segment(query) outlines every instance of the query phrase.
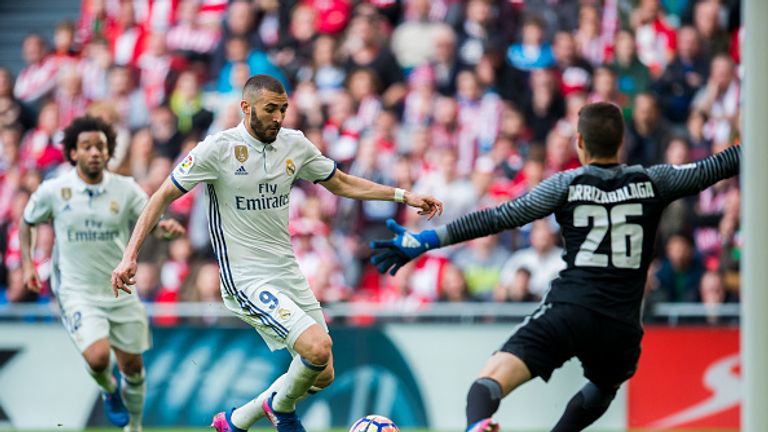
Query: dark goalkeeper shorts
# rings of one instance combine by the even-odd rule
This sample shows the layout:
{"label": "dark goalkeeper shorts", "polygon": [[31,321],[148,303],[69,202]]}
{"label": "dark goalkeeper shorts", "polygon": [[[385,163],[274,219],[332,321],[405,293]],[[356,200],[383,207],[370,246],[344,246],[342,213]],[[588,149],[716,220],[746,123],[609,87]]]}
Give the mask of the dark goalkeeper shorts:
{"label": "dark goalkeeper shorts", "polygon": [[577,357],[582,363],[585,377],[600,387],[616,387],[634,375],[640,354],[640,344],[643,333],[641,327],[621,322],[578,305],[565,303],[547,303],[541,305],[518,326],[512,335],[501,348],[501,351],[512,353],[521,359],[529,369],[533,377],[539,376],[547,382],[553,371],[561,366],[572,357]]}

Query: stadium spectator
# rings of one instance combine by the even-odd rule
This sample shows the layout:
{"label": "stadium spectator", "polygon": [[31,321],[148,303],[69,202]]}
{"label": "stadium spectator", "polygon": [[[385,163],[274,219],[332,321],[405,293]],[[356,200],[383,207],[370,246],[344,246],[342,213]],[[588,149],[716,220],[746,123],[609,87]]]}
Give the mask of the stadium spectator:
{"label": "stadium spectator", "polygon": [[700,37],[695,28],[688,26],[680,28],[677,33],[677,54],[654,85],[654,91],[659,95],[660,107],[664,116],[674,123],[681,123],[685,121],[691,103],[696,92],[707,80],[709,72],[709,64],[700,45]]}
{"label": "stadium spectator", "polygon": [[676,46],[676,35],[674,30],[666,19],[660,0],[641,0],[637,9],[632,12],[631,21],[631,27],[635,34],[639,60],[648,67],[653,77],[659,77],[673,56]]}
{"label": "stadium spectator", "polygon": [[456,150],[448,148],[440,149],[436,164],[436,170],[420,178],[414,186],[414,191],[421,194],[432,195],[445,204],[443,218],[453,220],[458,216],[474,209],[477,204],[479,198],[473,185],[468,179],[460,176],[457,166],[458,162]]}
{"label": "stadium spectator", "polygon": [[733,302],[733,296],[726,289],[723,276],[721,273],[714,271],[706,271],[702,277],[699,288],[700,292],[701,303],[705,306],[706,312],[705,319],[708,324],[715,324],[722,323],[723,319],[717,312],[719,307],[726,303]]}
{"label": "stadium spectator", "polygon": [[119,2],[119,12],[116,17],[114,26],[105,30],[104,36],[109,42],[115,65],[126,66],[134,66],[139,65],[139,60],[144,52],[145,48],[147,35],[146,30],[137,20],[135,6],[135,2]]}
{"label": "stadium spectator", "polygon": [[630,118],[631,114],[630,105],[637,94],[648,91],[651,85],[651,78],[647,67],[638,58],[636,52],[635,39],[631,32],[625,31],[621,31],[616,35],[614,60],[611,66],[615,72],[617,81],[618,91],[626,97],[626,105],[623,106],[625,115],[625,118]]}
{"label": "stadium spectator", "polygon": [[257,33],[253,31],[255,19],[254,12],[250,2],[246,0],[234,0],[228,3],[226,18],[222,30],[222,35],[214,51],[210,67],[210,77],[217,77],[221,76],[221,70],[228,59],[228,46],[230,39],[238,37],[245,38],[245,45],[250,48],[253,47],[261,47],[261,42]]}
{"label": "stadium spectator", "polygon": [[556,231],[548,219],[543,219],[533,222],[530,233],[530,247],[515,251],[504,264],[501,271],[500,282],[494,297],[494,301],[537,301],[543,298],[549,288],[549,284],[566,265],[562,258],[562,249],[556,246]]}
{"label": "stadium spectator", "polygon": [[578,27],[574,33],[574,38],[578,51],[582,57],[592,65],[597,66],[603,64],[608,57],[608,50],[607,43],[601,31],[601,18],[599,10],[596,6],[589,4],[582,4],[579,10],[579,20]]}
{"label": "stadium spectator", "polygon": [[206,24],[200,14],[200,0],[181,0],[177,10],[178,22],[170,28],[166,36],[166,44],[170,51],[183,55],[190,61],[200,61],[207,62],[210,58],[219,41],[220,35],[218,23]]}
{"label": "stadium spectator", "polygon": [[655,276],[658,282],[658,288],[667,302],[694,302],[699,301],[699,285],[703,274],[706,270],[700,256],[696,252],[692,237],[686,234],[679,233],[670,237],[665,244],[666,257],[662,260]]}
{"label": "stadium spectator", "polygon": [[84,46],[78,66],[82,75],[83,87],[83,94],[91,100],[101,100],[106,99],[109,95],[109,71],[112,64],[112,55],[106,40],[100,37],[91,40]]}
{"label": "stadium spectator", "polygon": [[339,64],[337,52],[337,42],[333,37],[325,35],[321,35],[314,40],[311,58],[297,73],[297,77],[300,82],[311,81],[315,84],[318,94],[322,103],[326,105],[330,102],[334,94],[342,90],[346,77],[346,72]]}
{"label": "stadium spectator", "polygon": [[57,85],[53,95],[53,99],[57,106],[59,114],[59,125],[63,128],[69,125],[72,120],[85,114],[88,107],[92,101],[83,93],[83,78],[80,72],[73,62],[61,68],[57,77]]}
{"label": "stadium spectator", "polygon": [[434,33],[434,56],[431,61],[431,65],[435,75],[436,88],[441,95],[446,96],[453,96],[456,91],[456,79],[459,72],[464,69],[468,68],[457,55],[457,36],[450,28],[440,26]]}
{"label": "stadium spectator", "polygon": [[616,73],[612,68],[605,66],[600,66],[594,70],[593,87],[593,91],[587,96],[587,103],[598,102],[611,102],[625,110],[630,104],[630,99],[623,93],[619,89]]}
{"label": "stadium spectator", "polygon": [[48,47],[43,37],[37,34],[31,34],[26,36],[22,44],[22,54],[26,65],[21,71],[16,79],[14,87],[14,96],[20,101],[29,107],[35,109],[39,103],[50,94],[56,83],[55,77],[59,70],[60,62],[48,53]]}
{"label": "stadium spectator", "polygon": [[526,71],[534,69],[547,68],[555,64],[555,59],[553,54],[551,45],[543,41],[544,33],[543,24],[539,18],[534,16],[530,16],[525,19],[522,29],[522,39],[520,43],[511,44],[507,52],[507,59],[512,65],[518,69]]}
{"label": "stadium spectator", "polygon": [[526,117],[526,121],[532,133],[532,141],[543,142],[547,135],[554,125],[565,113],[565,104],[552,72],[546,69],[533,70],[530,76],[530,92],[524,103],[524,110]]}
{"label": "stadium spectator", "polygon": [[498,244],[498,237],[493,235],[475,239],[452,255],[451,262],[461,271],[466,282],[469,298],[475,301],[491,301],[498,286],[501,281],[501,268],[509,258],[509,254],[503,247]]}
{"label": "stadium spectator", "polygon": [[465,8],[464,19],[458,29],[457,51],[459,59],[464,63],[473,66],[477,64],[487,48],[504,45],[500,35],[497,31],[494,20],[493,2],[489,0],[470,0],[465,3]]}
{"label": "stadium spectator", "polygon": [[30,121],[25,117],[25,112],[21,104],[16,98],[13,91],[14,87],[14,79],[9,69],[0,66],[0,128],[24,126]]}
{"label": "stadium spectator", "polygon": [[661,162],[664,154],[664,146],[671,132],[664,118],[660,116],[655,96],[649,93],[640,93],[635,98],[632,111],[632,117],[628,122],[623,149],[627,165],[638,164],[647,166]]}
{"label": "stadium spectator", "polygon": [[694,10],[693,23],[696,29],[701,36],[703,44],[702,51],[710,56],[716,55],[729,52],[730,44],[730,37],[721,24],[721,6],[719,1],[715,0],[700,0],[695,3]]}
{"label": "stadium spectator", "polygon": [[346,40],[342,48],[347,56],[344,65],[347,74],[361,68],[371,68],[379,79],[383,102],[385,107],[390,107],[400,102],[404,96],[406,90],[403,82],[403,76],[401,68],[393,54],[378,37],[376,30],[381,18],[377,16],[358,15],[351,19]]}
{"label": "stadium spectator", "polygon": [[740,84],[733,61],[727,54],[719,54],[712,59],[709,78],[704,86],[699,89],[692,102],[693,109],[706,113],[708,119],[704,131],[706,137],[719,144],[727,143],[735,126],[741,100],[740,91]]}
{"label": "stadium spectator", "polygon": [[62,128],[59,122],[59,108],[54,102],[47,102],[41,107],[36,127],[25,134],[20,149],[20,165],[27,170],[35,170],[47,175],[57,168],[64,160],[59,141]]}
{"label": "stadium spectator", "polygon": [[591,83],[591,79],[593,68],[591,64],[582,58],[577,49],[574,37],[571,33],[564,31],[560,31],[555,34],[552,49],[555,62],[555,66],[559,75],[560,91],[563,96],[567,96],[571,93],[576,92],[584,92],[588,90]]}
{"label": "stadium spectator", "polygon": [[431,20],[429,14],[431,7],[429,0],[406,0],[405,18],[394,30],[391,37],[391,49],[398,62],[404,70],[409,71],[415,67],[425,64],[433,58],[436,47],[436,36],[445,25]]}

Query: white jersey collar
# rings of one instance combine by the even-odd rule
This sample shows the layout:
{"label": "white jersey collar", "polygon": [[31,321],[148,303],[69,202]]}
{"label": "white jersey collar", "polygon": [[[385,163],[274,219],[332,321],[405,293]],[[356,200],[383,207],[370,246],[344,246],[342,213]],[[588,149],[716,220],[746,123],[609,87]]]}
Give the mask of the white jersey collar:
{"label": "white jersey collar", "polygon": [[103,171],[103,176],[102,181],[98,184],[89,184],[82,180],[79,176],[76,168],[71,170],[70,174],[73,178],[75,189],[79,192],[86,192],[87,190],[91,190],[99,194],[105,193],[106,186],[111,176],[110,172],[106,170]]}
{"label": "white jersey collar", "polygon": [[248,131],[245,126],[245,120],[242,120],[237,127],[238,131],[247,144],[251,146],[255,150],[260,153],[261,153],[267,148],[273,147],[274,142],[269,144],[260,141],[251,135]]}

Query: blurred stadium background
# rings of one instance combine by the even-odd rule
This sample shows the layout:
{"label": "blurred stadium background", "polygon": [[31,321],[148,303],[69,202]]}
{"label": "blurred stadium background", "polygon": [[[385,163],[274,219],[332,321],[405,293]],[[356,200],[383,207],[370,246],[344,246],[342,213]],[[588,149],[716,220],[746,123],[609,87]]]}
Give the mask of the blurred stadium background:
{"label": "blurred stadium background", "polygon": [[[240,88],[251,73],[276,74],[289,89],[292,104],[284,126],[300,129],[344,170],[387,184],[430,193],[446,202],[446,214],[430,223],[399,205],[341,200],[314,184],[298,183],[291,196],[291,229],[300,266],[325,308],[335,342],[336,384],[300,406],[309,429],[343,428],[367,413],[392,417],[402,427],[454,431],[462,429],[465,392],[482,364],[540,298],[561,266],[557,226],[552,219],[426,256],[393,277],[379,276],[367,262],[369,239],[389,236],[383,224],[389,216],[418,229],[449,221],[466,212],[516,198],[554,172],[578,166],[574,146],[575,114],[585,102],[609,100],[623,107],[628,127],[623,157],[628,164],[688,163],[740,142],[741,25],[739,0],[0,0],[0,338],[0,429],[53,430],[105,426],[97,391],[58,320],[56,303],[47,289],[38,296],[23,289],[17,234],[22,208],[41,181],[69,169],[59,143],[61,132],[74,117],[87,113],[102,116],[119,128],[119,142],[109,169],[134,177],[151,195],[182,156],[205,135],[234,126],[240,119]],[[738,429],[741,398],[739,350],[740,225],[738,180],[729,180],[669,207],[660,226],[656,261],[649,273],[645,318],[647,331],[638,375],[623,390],[595,430],[699,428]],[[198,189],[173,204],[172,213],[188,226],[188,238],[148,245],[140,259],[137,288],[150,310],[155,347],[146,354],[148,377],[146,427],[205,427],[213,413],[250,399],[276,377],[289,361],[286,353],[270,354],[253,331],[231,317],[220,303],[219,282]],[[553,424],[583,379],[577,363],[568,363],[547,386],[534,381],[504,401],[498,417],[505,430],[545,430]],[[40,274],[49,275],[53,233],[43,227],[34,253]]]}

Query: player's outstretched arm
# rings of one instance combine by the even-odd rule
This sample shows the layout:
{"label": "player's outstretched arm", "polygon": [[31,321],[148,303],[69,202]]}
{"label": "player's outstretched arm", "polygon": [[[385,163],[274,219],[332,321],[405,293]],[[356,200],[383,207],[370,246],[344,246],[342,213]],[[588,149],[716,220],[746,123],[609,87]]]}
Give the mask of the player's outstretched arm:
{"label": "player's outstretched arm", "polygon": [[573,172],[563,172],[546,179],[529,193],[499,206],[470,213],[446,225],[416,233],[409,232],[392,220],[387,220],[387,227],[396,235],[392,240],[370,242],[375,253],[371,260],[381,274],[388,271],[393,275],[405,264],[428,250],[494,234],[523,225],[551,214],[565,201]]}
{"label": "player's outstretched arm", "polygon": [[40,279],[32,258],[33,239],[36,229],[34,226],[30,225],[22,218],[19,227],[19,234],[20,249],[22,261],[23,279],[25,287],[30,290],[36,293],[40,291],[41,287]]}
{"label": "player's outstretched arm", "polygon": [[172,201],[183,195],[182,191],[175,186],[169,177],[151,197],[138,219],[121,261],[113,271],[111,280],[115,297],[117,297],[120,290],[130,294],[131,290],[127,287],[135,283],[135,275],[137,267],[137,257],[140,249],[148,234],[154,229],[160,218]]}
{"label": "player's outstretched arm", "polygon": [[697,162],[680,166],[667,164],[653,166],[647,169],[653,182],[657,187],[662,198],[670,202],[682,197],[698,193],[717,182],[734,176],[739,173],[742,152],[739,144]]}
{"label": "player's outstretched arm", "polygon": [[442,202],[431,196],[412,193],[411,192],[383,185],[355,176],[344,173],[340,170],[336,170],[332,177],[325,181],[319,183],[336,195],[359,200],[368,200],[391,201],[402,202],[412,207],[420,208],[419,215],[428,215],[428,219],[432,219],[436,215],[442,214],[443,206]]}

